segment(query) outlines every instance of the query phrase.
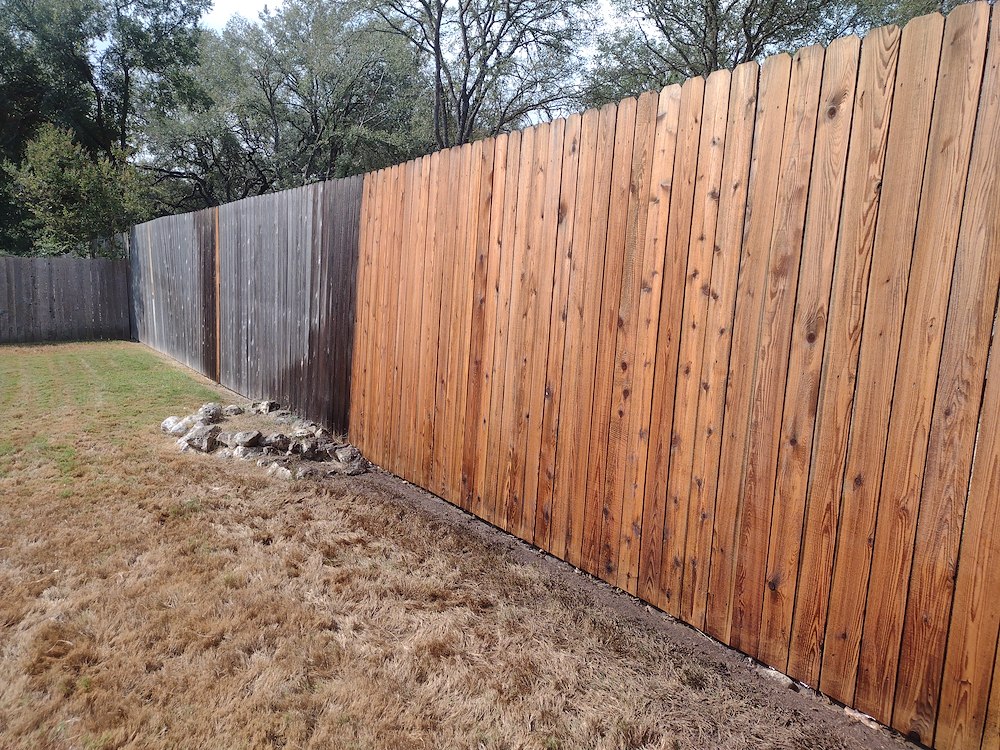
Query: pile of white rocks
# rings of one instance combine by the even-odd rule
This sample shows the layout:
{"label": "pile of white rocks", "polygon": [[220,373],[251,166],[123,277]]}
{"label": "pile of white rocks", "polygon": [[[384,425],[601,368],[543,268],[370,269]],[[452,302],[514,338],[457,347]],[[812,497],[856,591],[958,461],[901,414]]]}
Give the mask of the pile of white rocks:
{"label": "pile of white rocks", "polygon": [[[176,438],[180,451],[210,454],[217,457],[253,461],[273,475],[288,479],[318,478],[323,476],[354,475],[365,472],[370,465],[355,447],[337,438],[320,425],[299,418],[273,401],[255,401],[243,406],[206,403],[195,413],[184,417],[170,416],[161,423],[161,430]],[[226,419],[245,413],[266,415],[269,421],[284,429],[265,433],[258,430],[224,431]]]}

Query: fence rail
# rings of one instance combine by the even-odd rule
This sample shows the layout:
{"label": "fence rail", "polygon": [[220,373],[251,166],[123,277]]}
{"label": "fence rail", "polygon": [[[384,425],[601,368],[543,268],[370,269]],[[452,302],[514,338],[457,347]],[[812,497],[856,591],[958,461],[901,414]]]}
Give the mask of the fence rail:
{"label": "fence rail", "polygon": [[45,341],[131,338],[128,299],[127,267],[124,261],[64,257],[42,258],[0,257],[0,343],[21,343]]}

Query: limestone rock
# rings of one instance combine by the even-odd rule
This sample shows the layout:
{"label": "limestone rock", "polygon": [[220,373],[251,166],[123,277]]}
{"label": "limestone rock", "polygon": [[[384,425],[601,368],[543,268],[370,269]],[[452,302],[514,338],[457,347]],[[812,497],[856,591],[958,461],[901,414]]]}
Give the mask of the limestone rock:
{"label": "limestone rock", "polygon": [[238,405],[228,405],[222,408],[223,415],[227,417],[231,417],[238,416],[244,414],[244,408]]}
{"label": "limestone rock", "polygon": [[291,479],[293,476],[292,470],[276,462],[270,465],[266,474],[283,479]]}
{"label": "limestone rock", "polygon": [[216,403],[206,403],[201,407],[197,413],[197,417],[206,424],[215,424],[221,422],[223,418],[223,411],[221,406]]}
{"label": "limestone rock", "polygon": [[351,445],[346,445],[335,450],[335,458],[339,461],[345,463],[352,463],[358,461],[361,457],[361,455],[357,448]]}
{"label": "limestone rock", "polygon": [[181,417],[168,417],[161,425],[162,430],[175,437],[182,437],[198,424],[197,418],[193,416]]}
{"label": "limestone rock", "polygon": [[284,453],[289,450],[291,443],[290,439],[282,433],[276,433],[266,436],[260,441],[263,446],[275,449],[276,451]]}
{"label": "limestone rock", "polygon": [[251,431],[243,431],[233,434],[232,439],[231,447],[244,447],[249,448],[258,446],[261,442],[262,436],[259,431],[253,430]]}
{"label": "limestone rock", "polygon": [[182,450],[189,448],[200,452],[209,453],[213,451],[218,444],[217,437],[222,429],[216,425],[199,425],[194,427],[186,434],[178,440],[178,445]]}
{"label": "limestone rock", "polygon": [[238,446],[232,449],[232,457],[235,458],[248,461],[262,458],[265,454],[263,449],[254,447]]}

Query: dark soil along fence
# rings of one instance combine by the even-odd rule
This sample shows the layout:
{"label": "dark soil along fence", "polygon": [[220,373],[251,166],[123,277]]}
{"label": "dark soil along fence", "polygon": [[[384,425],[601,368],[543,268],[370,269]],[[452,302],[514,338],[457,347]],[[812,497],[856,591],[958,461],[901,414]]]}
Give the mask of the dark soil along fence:
{"label": "dark soil along fence", "polygon": [[513,134],[446,151],[367,176],[364,186],[350,436],[373,461],[724,641],[927,744],[949,749],[1000,745],[1000,679],[995,679],[1000,600],[1000,383],[991,343],[1000,274],[1000,11],[977,3],[867,35],[776,57]]}
{"label": "dark soil along fence", "polygon": [[66,257],[41,258],[0,257],[0,343],[17,343],[67,340],[130,339],[130,323],[128,309],[128,295],[127,264],[123,261]]}
{"label": "dark soil along fence", "polygon": [[359,178],[329,182],[141,225],[129,237],[137,337],[247,396],[274,398],[349,435],[376,463],[930,746],[1000,750],[1000,383],[993,333],[1000,280],[1000,11],[980,2],[893,27],[749,64],[580,115],[439,153]]}
{"label": "dark soil along fence", "polygon": [[273,398],[318,422],[347,431],[353,346],[355,284],[362,177],[355,177],[252,198],[195,213],[158,219],[134,228],[129,236],[138,339],[250,398]]}

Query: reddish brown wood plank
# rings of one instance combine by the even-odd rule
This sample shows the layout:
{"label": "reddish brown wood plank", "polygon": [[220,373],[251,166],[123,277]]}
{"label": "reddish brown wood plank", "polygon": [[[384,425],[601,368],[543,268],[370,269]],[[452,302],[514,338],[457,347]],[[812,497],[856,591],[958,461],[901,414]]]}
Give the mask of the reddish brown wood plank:
{"label": "reddish brown wood plank", "polygon": [[[617,314],[618,320],[616,335],[605,493],[614,512],[602,530],[602,566],[609,580],[627,588],[631,581],[634,590],[636,573],[633,569],[630,553],[641,537],[641,497],[636,497],[634,477],[636,460],[633,433],[648,432],[649,412],[647,405],[643,414],[643,398],[635,393],[635,371],[643,369],[645,354],[636,352],[639,331],[644,279],[661,272],[662,262],[654,253],[647,259],[644,238],[648,205],[650,165],[654,144],[657,96],[648,92],[637,99],[627,200],[624,204],[623,267]],[[618,566],[623,559],[627,566],[623,571]]]}
{"label": "reddish brown wood plank", "polygon": [[[595,357],[594,342],[591,332],[596,329],[604,265],[592,256],[591,226],[597,211],[595,204],[603,199],[606,208],[610,171],[598,172],[598,155],[607,151],[599,147],[600,139],[613,140],[614,120],[613,110],[606,109],[599,111],[591,110],[582,116],[580,128],[580,160],[575,211],[573,217],[573,237],[564,354],[564,362],[573,363],[572,367],[564,367],[561,390],[568,408],[561,410],[553,492],[554,507],[565,507],[565,524],[553,524],[551,547],[553,553],[578,565],[585,513],[586,473],[583,469],[589,457],[589,430]],[[555,513],[556,522],[562,518],[562,513]]]}
{"label": "reddish brown wood plank", "polygon": [[569,314],[569,299],[572,277],[582,123],[581,115],[571,115],[565,123],[557,219],[553,222],[556,226],[556,250],[553,293],[549,321],[549,336],[544,391],[544,409],[541,422],[541,441],[539,454],[538,483],[534,537],[535,544],[562,558],[565,554],[566,521],[568,517],[568,506],[566,502],[554,502],[554,494],[556,471],[556,453],[559,442],[561,400],[564,377],[563,366],[566,347],[566,331]]}
{"label": "reddish brown wood plank", "polygon": [[[676,247],[676,252],[687,255],[681,324],[678,328],[679,344],[667,484],[668,525],[675,532],[668,535],[664,555],[676,563],[665,569],[670,575],[663,588],[675,593],[675,610],[681,617],[685,608],[684,581],[690,528],[698,522],[690,516],[699,512],[691,475],[697,438],[695,431],[699,394],[701,390],[702,358],[706,336],[705,326],[711,292],[711,283],[725,147],[731,73],[719,70],[708,78],[705,92],[693,195],[691,228],[687,247]],[[688,611],[692,610],[694,591],[692,586],[686,601]]]}
{"label": "reddish brown wood plank", "polygon": [[735,565],[730,644],[753,657],[757,655],[778,450],[797,285],[825,52],[822,47],[809,47],[796,53],[793,59],[767,273],[760,319],[744,470],[740,492],[742,505],[740,522],[739,555]]}
{"label": "reddish brown wood plank", "polygon": [[947,20],[913,252],[883,471],[865,619],[855,700],[859,707],[884,722],[890,721],[894,680],[898,658],[923,473],[947,308],[980,89],[990,12],[985,5],[967,5],[955,10]]}
{"label": "reddish brown wood plank", "polygon": [[[680,103],[672,97],[666,97],[648,93],[648,103],[640,97],[636,139],[637,157],[643,160],[641,181],[634,178],[639,168],[633,167],[634,201],[638,202],[639,211],[635,228],[638,266],[635,281],[635,333],[632,359],[631,410],[625,448],[621,534],[618,545],[618,586],[633,594],[637,594],[645,494],[645,484],[652,411],[653,383],[665,252],[655,223],[659,214],[657,203],[660,193],[659,183],[673,165],[666,161],[667,153],[675,148],[679,106],[667,110],[668,102]],[[643,120],[647,131],[640,137]],[[638,147],[644,140],[645,144],[640,154]]]}
{"label": "reddish brown wood plank", "polygon": [[[994,341],[978,428],[979,440],[969,488],[968,503],[955,586],[955,594],[934,744],[943,750],[977,748],[989,712],[990,660],[995,657],[1000,620],[1000,545],[1000,504],[996,503],[1000,477],[1000,354]],[[975,401],[975,389],[980,375],[978,352],[985,346],[990,325],[990,303],[996,301],[1000,272],[1000,176],[1000,14],[994,12],[988,46],[989,52],[983,83],[947,321],[941,375],[934,427],[939,432],[955,425],[938,421],[950,406],[954,415],[972,407],[956,400],[955,387]],[[1000,744],[1000,730],[995,723],[986,728],[987,746]],[[994,675],[991,686],[994,697],[1000,696],[1000,683]],[[964,363],[966,372],[952,368]],[[956,423],[969,430],[968,421]],[[973,389],[963,386],[967,377]]]}
{"label": "reddish brown wood plank", "polygon": [[[597,385],[598,335],[602,312],[608,214],[610,209],[612,173],[616,139],[617,107],[609,104],[600,110],[596,134],[595,181],[589,214],[587,253],[589,273],[586,283],[587,296],[581,316],[584,325],[580,335],[586,338],[580,352],[579,360],[585,371],[585,380],[580,383],[578,409],[586,413],[577,443],[577,455],[580,459],[573,468],[571,522],[569,526],[570,537],[567,541],[567,553],[571,563],[587,570],[595,569],[602,521],[601,507],[593,500],[589,483],[589,473],[593,450],[593,405]],[[587,131],[585,118],[584,131],[586,137]]]}
{"label": "reddish brown wood plank", "polygon": [[[629,535],[619,554],[619,578],[624,575],[625,589],[637,594],[643,586],[655,591],[659,568],[659,553],[662,548],[663,498],[651,498],[646,490],[647,472],[651,435],[658,426],[653,425],[653,389],[664,272],[667,226],[670,210],[682,91],[678,84],[664,89],[658,94],[653,147],[646,194],[646,225],[643,239],[639,310],[638,344],[636,361],[640,363],[635,390],[640,415],[645,415],[646,430],[638,424],[631,434],[633,442],[629,452],[625,486],[639,505],[633,507],[628,527],[623,526],[623,534]],[[639,534],[633,526],[638,522]]]}
{"label": "reddish brown wood plank", "polygon": [[861,342],[855,403],[841,496],[841,509],[819,687],[836,699],[849,703],[853,699],[876,513],[911,262],[916,222],[943,28],[943,17],[934,15],[909,23],[903,34],[889,142]]}
{"label": "reddish brown wood plank", "polygon": [[441,250],[442,239],[439,224],[439,196],[445,196],[441,189],[441,185],[447,173],[446,169],[445,152],[437,152],[430,157],[425,262],[425,282],[426,298],[424,302],[420,336],[421,344],[420,385],[418,396],[419,427],[418,476],[423,487],[430,487],[433,461],[435,410],[437,387],[438,347],[442,286],[440,282],[444,260]]}
{"label": "reddish brown wood plank", "polygon": [[485,292],[481,398],[477,429],[477,450],[473,453],[474,468],[472,512],[482,518],[491,518],[489,498],[493,496],[493,488],[486,483],[487,466],[489,453],[490,427],[494,410],[493,395],[494,361],[497,346],[498,326],[498,310],[500,301],[502,241],[507,182],[508,136],[504,133],[495,140],[493,151],[488,247],[488,262]]}
{"label": "reddish brown wood plank", "polygon": [[[979,455],[974,436],[986,342],[984,335],[989,326],[988,301],[992,295],[980,286],[987,282],[996,258],[979,258],[975,273],[964,257],[967,240],[963,239],[952,289],[923,480],[912,563],[892,724],[908,735],[926,742],[932,737],[939,696],[948,626],[952,608],[971,457]],[[975,231],[989,231],[992,221],[972,213],[989,194],[985,185],[980,194],[967,193],[966,213],[981,225]],[[953,21],[963,18],[981,23],[986,16],[977,17],[983,6],[963,7],[964,14],[953,13],[949,18],[949,32]],[[968,617],[970,613],[954,611],[954,617]],[[975,310],[962,311],[966,305],[975,305]],[[976,174],[981,167],[972,159]],[[941,217],[947,227],[949,217]],[[980,160],[989,159],[980,152]],[[947,85],[961,85],[950,80]]]}
{"label": "reddish brown wood plank", "polygon": [[859,60],[860,41],[854,36],[837,40],[828,48],[825,61],[800,272],[791,344],[776,477],[758,656],[763,662],[786,667],[806,497],[806,490],[831,286],[836,253]]}
{"label": "reddish brown wood plank", "polygon": [[707,603],[708,569],[711,552],[726,386],[740,255],[741,251],[756,112],[759,66],[755,63],[747,63],[736,68],[731,79],[718,223],[714,239],[711,290],[707,300],[706,335],[700,378],[690,487],[693,516],[689,524],[684,566],[683,599],[690,608],[690,622],[703,630]]}
{"label": "reddish brown wood plank", "polygon": [[[470,337],[470,351],[468,361],[468,385],[465,403],[464,442],[462,449],[461,484],[461,506],[473,513],[475,504],[476,456],[486,449],[479,441],[482,425],[482,413],[485,389],[490,379],[484,376],[484,362],[488,345],[492,356],[492,332],[487,333],[495,319],[487,317],[490,281],[495,285],[498,268],[498,253],[491,256],[490,227],[492,210],[495,140],[481,141],[481,151],[478,155],[480,180],[478,194],[474,206],[476,214],[475,243],[475,262],[473,284],[473,302]],[[491,299],[495,306],[495,296]]]}
{"label": "reddish brown wood plank", "polygon": [[807,500],[787,666],[788,674],[811,685],[817,685],[829,594],[829,586],[839,514],[839,489],[844,467],[853,403],[862,325],[889,134],[890,117],[901,36],[898,27],[886,27],[868,34],[864,42],[856,97],[845,190],[826,341],[818,399],[811,468],[807,482]]}
{"label": "reddish brown wood plank", "polygon": [[779,175],[780,160],[773,158],[774,148],[782,142],[791,73],[791,57],[777,54],[763,62],[757,108],[753,154],[748,193],[748,214],[742,247],[735,317],[733,326],[729,375],[724,416],[712,551],[710,563],[706,624],[707,632],[727,643],[731,640],[732,606],[737,564],[740,552],[740,533],[742,512],[741,491],[752,404],[750,399],[754,380],[760,317],[762,313]]}
{"label": "reddish brown wood plank", "polygon": [[505,198],[500,238],[501,262],[499,277],[497,317],[497,329],[492,370],[491,405],[487,459],[483,491],[489,493],[484,516],[497,526],[501,526],[505,510],[505,502],[501,492],[500,482],[505,433],[503,429],[504,402],[509,394],[505,391],[507,358],[510,324],[511,295],[513,290],[514,256],[517,211],[521,189],[520,172],[522,135],[518,132],[510,133],[507,152]]}
{"label": "reddish brown wood plank", "polygon": [[686,82],[680,90],[678,117],[673,145],[673,162],[669,188],[661,198],[660,210],[666,212],[666,226],[662,229],[664,257],[650,409],[651,423],[647,454],[643,506],[647,509],[648,523],[643,523],[640,560],[638,591],[645,591],[657,605],[671,612],[675,606],[674,591],[663,589],[667,578],[663,570],[674,566],[674,560],[667,552],[676,529],[677,507],[666,500],[671,433],[688,244],[691,228],[705,82],[700,77]]}
{"label": "reddish brown wood plank", "polygon": [[497,486],[499,494],[497,519],[502,528],[514,533],[520,523],[521,514],[524,449],[526,426],[524,422],[527,360],[525,322],[531,302],[530,285],[533,280],[531,260],[528,256],[528,240],[532,227],[531,217],[541,169],[539,164],[544,162],[539,153],[547,141],[540,135],[545,126],[538,126],[523,132],[521,146],[520,175],[518,184],[513,246],[513,270],[510,297],[504,381],[505,385],[502,420],[500,428],[501,452]]}
{"label": "reddish brown wood plank", "polygon": [[534,542],[542,433],[542,424],[546,398],[546,377],[550,330],[550,319],[553,302],[557,235],[565,120],[559,119],[549,123],[547,154],[540,191],[535,200],[542,212],[536,216],[532,244],[529,251],[537,263],[537,278],[533,295],[528,332],[530,346],[528,378],[529,389],[525,417],[527,425],[520,527],[522,531],[520,537]]}
{"label": "reddish brown wood plank", "polygon": [[618,104],[610,192],[610,205],[604,247],[604,278],[600,323],[596,332],[597,348],[594,395],[591,423],[591,454],[588,470],[587,502],[589,510],[595,511],[594,524],[588,524],[589,533],[584,540],[584,569],[606,580],[613,580],[618,556],[611,563],[611,528],[617,541],[620,510],[615,507],[614,500],[608,492],[607,481],[609,461],[613,463],[616,436],[611,436],[611,414],[616,366],[615,360],[617,333],[619,321],[618,310],[625,264],[624,245],[626,213],[618,208],[627,206],[635,130],[636,100],[632,97]]}

